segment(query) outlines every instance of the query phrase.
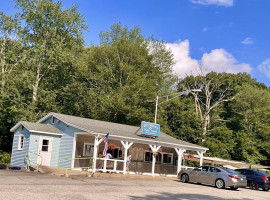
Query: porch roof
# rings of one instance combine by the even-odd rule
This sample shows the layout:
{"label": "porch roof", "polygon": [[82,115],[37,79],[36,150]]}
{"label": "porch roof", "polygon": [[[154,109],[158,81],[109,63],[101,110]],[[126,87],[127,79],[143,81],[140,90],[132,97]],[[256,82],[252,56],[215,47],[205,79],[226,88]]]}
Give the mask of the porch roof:
{"label": "porch roof", "polygon": [[61,131],[54,126],[50,124],[43,124],[30,122],[24,121],[20,121],[13,127],[12,127],[10,131],[13,132],[15,132],[21,125],[25,127],[29,132],[38,133],[49,134],[60,135],[64,134]]}
{"label": "porch roof", "polygon": [[52,116],[62,121],[71,126],[90,133],[95,134],[105,134],[110,133],[110,136],[117,138],[124,138],[128,140],[135,140],[142,143],[144,142],[149,143],[163,145],[161,146],[179,147],[183,148],[187,150],[195,150],[204,151],[208,150],[208,148],[197,145],[177,139],[166,134],[160,131],[160,136],[156,138],[150,138],[142,137],[140,133],[142,132],[140,127],[128,125],[109,122],[84,118],[68,115],[56,113],[50,113],[44,117],[37,122],[40,123],[45,120]]}

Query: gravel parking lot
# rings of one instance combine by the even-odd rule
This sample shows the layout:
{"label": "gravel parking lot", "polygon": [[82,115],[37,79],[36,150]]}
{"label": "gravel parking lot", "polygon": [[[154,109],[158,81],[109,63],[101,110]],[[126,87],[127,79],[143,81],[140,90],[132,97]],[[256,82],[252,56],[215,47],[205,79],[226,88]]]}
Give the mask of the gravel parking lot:
{"label": "gravel parking lot", "polygon": [[189,183],[186,184],[172,178],[154,178],[133,175],[125,175],[102,176],[86,178],[88,177],[71,177],[69,178],[46,174],[18,171],[0,170],[0,199],[11,200],[23,199],[32,200],[30,199],[38,200],[43,199],[49,200],[62,199],[67,200],[80,199],[78,200],[87,199],[107,199],[111,200],[116,199],[131,199],[135,200],[146,199],[152,199],[156,200],[165,199],[171,199],[214,200],[222,200],[229,199],[236,200],[240,199],[245,200],[251,200],[255,199],[262,200],[270,200],[270,192],[259,191],[255,191],[248,189],[240,189],[237,191],[226,189],[221,190],[211,186],[200,185]]}

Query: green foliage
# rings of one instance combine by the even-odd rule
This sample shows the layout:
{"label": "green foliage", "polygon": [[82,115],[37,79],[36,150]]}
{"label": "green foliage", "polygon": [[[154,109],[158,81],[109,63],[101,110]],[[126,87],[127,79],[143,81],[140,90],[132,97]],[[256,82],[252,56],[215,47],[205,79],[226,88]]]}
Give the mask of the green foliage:
{"label": "green foliage", "polygon": [[5,152],[4,152],[0,150],[0,164],[5,164],[3,165],[9,166],[11,158],[11,155],[9,153]]}
{"label": "green foliage", "polygon": [[202,139],[202,131],[200,121],[198,116],[196,115],[194,107],[194,101],[190,98],[179,98],[167,103],[164,109],[164,111],[161,111],[162,115],[162,116],[165,120],[165,123],[163,123],[163,127],[167,125],[170,130],[172,133],[171,135],[177,138],[182,140],[187,141],[198,144]]}
{"label": "green foliage", "polygon": [[232,111],[231,114],[231,120],[230,127],[234,128],[235,132],[235,139],[238,145],[235,148],[235,157],[241,160],[246,160],[252,163],[257,163],[261,161],[268,163],[270,154],[269,153],[269,144],[270,136],[269,132],[270,124],[270,94],[269,90],[259,87],[255,85],[249,85],[245,84],[237,89],[239,94],[234,102],[230,106]]}
{"label": "green foliage", "polygon": [[[189,141],[204,145],[210,149],[205,155],[220,157],[230,159],[241,160],[252,163],[270,164],[270,156],[269,152],[270,136],[269,132],[270,126],[270,93],[269,88],[253,79],[249,75],[244,73],[235,74],[219,73],[212,72],[203,76],[189,76],[179,82],[178,89],[182,92],[188,85],[188,88],[198,88],[203,87],[202,91],[198,96],[201,107],[202,114],[206,112],[207,96],[207,91],[205,87],[208,86],[211,92],[210,99],[209,107],[213,106],[212,111],[210,108],[209,117],[210,120],[208,125],[206,134],[201,141],[192,139],[195,136],[200,139],[202,136],[194,134],[189,131],[184,131],[190,136],[181,138]],[[191,116],[195,108],[194,102],[192,106],[188,109],[191,113],[186,118],[180,117],[179,112],[175,107],[168,107],[166,115],[175,121],[179,120],[182,123],[189,119],[194,119],[194,123],[198,119],[199,128],[204,126],[204,114],[199,119]],[[170,125],[172,120],[168,120],[169,127],[173,133],[177,132],[176,127],[183,131],[184,129],[181,124],[174,123],[171,127]],[[214,106],[217,103],[223,94],[229,101],[220,102],[218,106]],[[189,95],[185,97],[183,95],[181,101],[186,105],[183,101],[193,95]],[[189,120],[188,127],[192,127],[190,123],[193,120]],[[181,106],[176,106],[181,109]]]}
{"label": "green foliage", "polygon": [[[174,80],[174,76],[170,72],[173,61],[171,53],[165,49],[165,45],[163,43],[144,38],[141,33],[138,27],[131,29],[124,27],[119,23],[113,25],[109,31],[101,33],[101,42],[100,46],[93,46],[86,48],[81,59],[81,64],[72,82],[64,88],[63,98],[63,106],[64,112],[78,113],[80,115],[88,116],[93,118],[128,124],[139,125],[142,120],[148,121],[152,121],[154,105],[149,103],[148,100],[155,99],[156,94],[168,91]],[[67,92],[71,90],[75,93],[67,97]],[[70,102],[70,98],[75,99]]]}
{"label": "green foliage", "polygon": [[[147,101],[154,99],[157,94],[163,94],[170,91],[170,87],[176,79],[171,72],[173,61],[171,52],[165,48],[165,44],[152,38],[144,38],[138,26],[131,29],[118,23],[111,26],[110,30],[100,33],[100,45],[84,46],[82,34],[86,27],[83,16],[77,12],[77,6],[66,9],[62,9],[62,3],[49,0],[15,0],[18,11],[15,17],[9,17],[2,14],[0,24],[2,33],[10,33],[12,30],[18,39],[12,40],[10,36],[5,44],[5,63],[11,63],[5,66],[12,66],[10,73],[0,74],[5,85],[0,88],[1,95],[0,100],[0,129],[1,133],[0,142],[0,149],[11,150],[12,134],[9,133],[9,129],[20,120],[35,121],[49,112],[60,112],[73,115],[129,124],[139,125],[142,120],[152,121],[154,104]],[[18,59],[17,64],[10,61]]]}
{"label": "green foliage", "polygon": [[[144,38],[139,27],[129,28],[118,23],[112,25],[110,29],[100,34],[100,45],[84,46],[83,31],[87,28],[83,17],[77,10],[77,5],[66,9],[62,9],[62,3],[51,0],[15,0],[18,11],[15,16],[8,16],[1,12],[0,17],[0,149],[11,152],[12,134],[8,132],[12,126],[21,120],[35,121],[49,112],[59,112],[72,115],[134,125],[140,125],[141,121],[153,121],[155,105],[153,101],[157,96],[161,96],[177,92],[171,87],[176,85],[177,79],[172,73],[173,57],[171,52],[167,50],[164,43],[153,38]],[[203,89],[199,94],[191,93],[177,97],[173,100],[159,106],[157,122],[161,125],[162,131],[175,137],[183,140],[208,147],[209,150],[206,155],[246,161],[253,163],[270,164],[270,89],[253,79],[246,73],[233,74],[213,72],[196,76],[190,76],[178,81],[177,90],[182,91],[188,89]],[[0,162],[9,163],[10,157],[8,153],[0,152]]]}
{"label": "green foliage", "polygon": [[61,1],[56,3],[51,0],[15,0],[18,11],[15,16],[7,16],[2,13],[0,13],[0,83],[0,113],[0,131],[1,135],[0,140],[0,148],[7,151],[11,150],[12,135],[9,133],[9,129],[20,120],[24,120],[35,121],[46,113],[60,110],[57,100],[57,96],[63,87],[70,82],[74,73],[78,59],[84,47],[82,34],[86,27],[83,16],[77,12],[76,6],[63,10]]}

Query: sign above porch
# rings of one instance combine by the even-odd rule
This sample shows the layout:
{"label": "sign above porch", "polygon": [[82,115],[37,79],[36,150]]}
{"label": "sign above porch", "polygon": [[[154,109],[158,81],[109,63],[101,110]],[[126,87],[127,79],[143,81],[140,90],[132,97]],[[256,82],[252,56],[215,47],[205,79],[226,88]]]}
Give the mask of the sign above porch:
{"label": "sign above porch", "polygon": [[155,138],[159,136],[160,132],[160,125],[158,124],[146,122],[142,121],[141,125],[142,133],[143,136],[151,137],[155,137]]}

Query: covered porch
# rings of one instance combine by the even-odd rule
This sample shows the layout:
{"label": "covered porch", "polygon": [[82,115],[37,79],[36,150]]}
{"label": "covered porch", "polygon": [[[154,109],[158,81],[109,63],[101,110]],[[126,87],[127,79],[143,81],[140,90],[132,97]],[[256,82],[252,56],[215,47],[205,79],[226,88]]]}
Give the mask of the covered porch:
{"label": "covered porch", "polygon": [[126,174],[128,155],[131,155],[131,162],[129,168],[130,174],[137,174],[157,176],[176,176],[182,167],[182,161],[184,152],[190,151],[197,152],[200,159],[200,166],[203,162],[203,154],[207,149],[196,145],[180,144],[171,143],[141,136],[136,136],[136,138],[126,137],[118,135],[109,134],[108,148],[107,152],[111,154],[113,158],[110,159],[102,158],[102,154],[104,147],[103,137],[107,134],[99,133],[84,133],[76,133],[73,151],[72,168],[79,168],[83,169],[88,168],[93,173],[98,171],[103,172],[113,172]]}

